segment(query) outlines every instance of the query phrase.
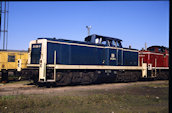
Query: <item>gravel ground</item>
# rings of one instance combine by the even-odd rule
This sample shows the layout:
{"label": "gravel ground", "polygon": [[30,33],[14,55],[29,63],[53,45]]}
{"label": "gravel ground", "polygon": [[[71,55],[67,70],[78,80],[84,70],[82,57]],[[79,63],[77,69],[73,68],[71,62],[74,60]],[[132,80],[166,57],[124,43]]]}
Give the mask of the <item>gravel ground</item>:
{"label": "gravel ground", "polygon": [[27,81],[16,82],[12,83],[0,84],[0,96],[7,95],[13,95],[30,94],[47,94],[52,93],[50,94],[67,95],[81,95],[85,94],[81,92],[89,91],[100,90],[105,90],[105,91],[113,89],[119,89],[126,88],[127,86],[143,84],[150,84],[148,83],[158,84],[168,82],[165,80],[166,81],[162,80],[164,81],[149,81],[139,82],[121,83],[113,83],[105,84],[87,85],[70,86],[56,87],[50,88],[42,87],[38,87],[35,85],[31,85],[31,82]]}

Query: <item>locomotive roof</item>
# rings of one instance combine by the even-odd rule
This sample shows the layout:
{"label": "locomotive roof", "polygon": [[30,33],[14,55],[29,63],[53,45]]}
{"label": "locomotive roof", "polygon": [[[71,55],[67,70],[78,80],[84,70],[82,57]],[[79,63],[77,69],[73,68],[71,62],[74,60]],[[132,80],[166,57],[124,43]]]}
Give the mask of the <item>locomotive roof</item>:
{"label": "locomotive roof", "polygon": [[163,48],[168,50],[170,49],[164,46],[161,46],[156,45],[148,47],[148,49],[151,48],[155,48],[153,47],[158,48]]}
{"label": "locomotive roof", "polygon": [[[88,36],[84,39],[88,39],[92,37],[90,36],[102,37],[104,41],[105,40],[110,40],[123,41],[120,39],[107,36],[100,35],[94,34]],[[55,41],[63,40],[68,41],[75,41],[73,40],[62,39],[50,38],[37,38],[40,39],[45,39]],[[78,41],[76,42],[80,42],[82,41]]]}
{"label": "locomotive roof", "polygon": [[101,37],[105,40],[110,40],[123,41],[120,39],[107,36],[100,35],[94,34],[93,34],[88,36],[85,38],[87,40],[93,36],[100,37]]}
{"label": "locomotive roof", "polygon": [[74,43],[78,43],[87,44],[86,42],[80,41],[71,40],[58,38],[59,39],[53,38],[37,38],[40,39],[46,39],[52,41],[63,41],[61,42],[66,41]]}

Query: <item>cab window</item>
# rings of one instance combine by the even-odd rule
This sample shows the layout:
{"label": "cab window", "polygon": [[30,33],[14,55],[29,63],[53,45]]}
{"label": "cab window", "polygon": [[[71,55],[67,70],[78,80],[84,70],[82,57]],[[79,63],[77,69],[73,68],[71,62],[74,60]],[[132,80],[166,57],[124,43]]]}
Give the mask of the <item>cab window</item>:
{"label": "cab window", "polygon": [[95,41],[96,44],[100,43],[99,42],[99,38],[96,38]]}
{"label": "cab window", "polygon": [[106,40],[101,42],[103,43],[102,44],[106,45]]}
{"label": "cab window", "polygon": [[118,47],[122,47],[120,42],[118,41],[116,42],[117,46]]}
{"label": "cab window", "polygon": [[116,47],[116,43],[113,39],[112,42],[112,46]]}
{"label": "cab window", "polygon": [[15,56],[13,55],[8,55],[8,62],[15,62]]}
{"label": "cab window", "polygon": [[164,52],[166,51],[162,48],[158,48],[159,52]]}
{"label": "cab window", "polygon": [[152,52],[156,51],[155,50],[154,48],[149,48],[148,50]]}
{"label": "cab window", "polygon": [[96,38],[95,41],[96,44],[101,44],[102,40],[102,38]]}
{"label": "cab window", "polygon": [[107,40],[108,44],[108,46],[112,46],[112,40]]}

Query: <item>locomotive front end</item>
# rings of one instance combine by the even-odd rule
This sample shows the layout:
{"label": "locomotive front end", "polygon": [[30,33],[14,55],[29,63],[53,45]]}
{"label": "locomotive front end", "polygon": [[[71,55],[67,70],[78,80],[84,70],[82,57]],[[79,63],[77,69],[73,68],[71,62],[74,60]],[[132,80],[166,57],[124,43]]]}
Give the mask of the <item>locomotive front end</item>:
{"label": "locomotive front end", "polygon": [[45,81],[46,76],[45,78],[45,76],[39,76],[39,72],[40,74],[41,75],[46,75],[42,73],[46,73],[45,72],[41,70],[44,70],[46,71],[46,69],[41,69],[44,68],[45,68],[43,64],[46,64],[46,58],[47,50],[46,52],[47,44],[47,40],[45,39],[38,39],[36,40],[32,40],[29,45],[28,61],[27,67],[30,69],[30,74],[31,74],[33,79],[35,82],[40,81],[40,80]]}

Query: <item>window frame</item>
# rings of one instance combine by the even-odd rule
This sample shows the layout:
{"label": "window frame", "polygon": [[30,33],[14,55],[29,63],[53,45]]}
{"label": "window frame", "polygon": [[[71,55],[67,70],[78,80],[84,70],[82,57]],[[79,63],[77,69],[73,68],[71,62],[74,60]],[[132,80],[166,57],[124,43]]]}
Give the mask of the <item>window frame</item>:
{"label": "window frame", "polygon": [[[8,55],[8,62],[15,62],[15,55]],[[13,58],[12,59],[12,57],[13,57]]]}

